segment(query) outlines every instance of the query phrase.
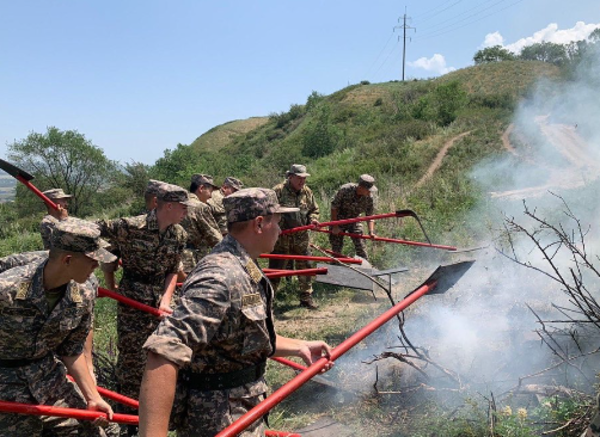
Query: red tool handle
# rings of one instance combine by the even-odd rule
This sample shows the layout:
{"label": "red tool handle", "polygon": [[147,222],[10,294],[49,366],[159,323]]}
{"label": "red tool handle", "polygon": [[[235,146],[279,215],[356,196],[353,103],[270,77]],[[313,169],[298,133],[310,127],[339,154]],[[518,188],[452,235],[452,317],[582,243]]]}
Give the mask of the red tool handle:
{"label": "red tool handle", "polygon": [[218,433],[216,437],[233,437],[244,431],[248,427],[267,413],[291,394],[312,378],[322,371],[327,365],[330,360],[334,361],[375,331],[384,324],[424,295],[435,287],[437,282],[433,281],[420,287],[408,296],[334,348],[330,358],[323,357],[314,363],[301,373],[267,397],[265,400],[242,416],[242,417],[224,430]]}
{"label": "red tool handle", "polygon": [[[259,258],[269,259],[292,260],[314,261],[323,262],[337,262],[328,257],[315,256],[295,255],[273,254],[261,254]],[[339,261],[350,264],[362,264],[362,260],[358,259],[350,258],[339,259]]]}
{"label": "red tool handle", "polygon": [[[139,402],[136,400],[99,386],[96,386],[97,390],[102,396],[130,407],[137,409],[139,408]],[[74,381],[73,377],[67,374],[67,378],[71,381],[75,382]]]}
{"label": "red tool handle", "polygon": [[266,430],[265,432],[265,436],[268,437],[303,437],[299,434],[282,431]]}
{"label": "red tool handle", "polygon": [[19,175],[15,176],[15,178],[25,185],[29,189],[35,194],[50,207],[56,210],[58,209],[57,205],[45,195],[36,187],[23,177]]}
{"label": "red tool handle", "polygon": [[373,220],[396,217],[402,217],[406,215],[400,211],[396,212],[376,215],[359,217],[353,218],[320,223],[317,225],[307,225],[284,230],[280,234],[284,235],[307,230],[312,230],[317,229],[323,227],[341,225]]}
{"label": "red tool handle", "polygon": [[[397,239],[382,237],[373,237],[367,236],[360,234],[342,232],[337,235],[376,241],[388,242],[393,243],[416,246],[433,248],[451,251],[456,251],[457,247],[452,246],[438,245],[428,243]],[[321,229],[313,229],[313,231],[318,232],[332,234],[332,231]]]}
{"label": "red tool handle", "polygon": [[160,318],[164,313],[158,309],[145,304],[143,304],[135,300],[101,287],[98,287],[98,297],[108,297],[116,300],[122,303],[145,312],[152,314]]}
{"label": "red tool handle", "polygon": [[[92,421],[102,417],[108,419],[108,414],[97,411],[58,407],[43,405],[36,405],[13,402],[5,401],[0,401],[0,411],[8,413],[24,414],[29,415],[40,415],[58,417],[64,417],[73,418],[79,420],[87,420]],[[114,413],[112,422],[130,425],[138,425],[139,421],[138,416],[132,415],[120,414]]]}
{"label": "red tool handle", "polygon": [[303,371],[307,369],[307,367],[290,360],[285,358],[279,357],[271,357],[271,359],[294,369],[299,371]]}

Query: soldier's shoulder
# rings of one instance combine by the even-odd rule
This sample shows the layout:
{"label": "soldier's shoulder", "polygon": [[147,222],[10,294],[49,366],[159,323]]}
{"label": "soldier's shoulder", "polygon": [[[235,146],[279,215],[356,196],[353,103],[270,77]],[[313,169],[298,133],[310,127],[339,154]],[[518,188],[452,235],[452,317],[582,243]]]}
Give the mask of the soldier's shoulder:
{"label": "soldier's shoulder", "polygon": [[142,227],[146,225],[147,219],[148,214],[143,214],[135,216],[120,218],[122,219],[116,219],[118,220],[124,225],[138,228]]}
{"label": "soldier's shoulder", "polygon": [[0,292],[3,293],[10,291],[17,290],[21,284],[26,284],[30,283],[34,274],[39,266],[39,263],[30,263],[23,265],[17,266],[0,273]]}
{"label": "soldier's shoulder", "polygon": [[58,219],[49,214],[48,214],[43,217],[41,222],[43,225],[54,224],[58,223],[59,221]]}
{"label": "soldier's shoulder", "polygon": [[285,185],[283,182],[278,184],[273,187],[273,191],[274,191],[279,194],[283,189]]}
{"label": "soldier's shoulder", "polygon": [[346,183],[340,187],[339,191],[348,191],[354,188],[355,188],[356,184],[354,183]]}
{"label": "soldier's shoulder", "polygon": [[19,266],[35,263],[39,263],[45,261],[48,257],[48,251],[36,251],[32,252],[26,252],[7,256],[0,259],[0,273],[13,268]]}

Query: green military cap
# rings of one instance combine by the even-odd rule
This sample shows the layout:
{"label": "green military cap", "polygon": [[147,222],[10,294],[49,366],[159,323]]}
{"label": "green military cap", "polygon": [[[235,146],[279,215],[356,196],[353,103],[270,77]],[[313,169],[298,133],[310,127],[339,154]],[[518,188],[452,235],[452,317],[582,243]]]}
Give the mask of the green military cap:
{"label": "green military cap", "polygon": [[52,232],[51,241],[51,250],[56,249],[79,253],[82,253],[88,257],[103,263],[109,263],[115,261],[116,257],[104,248],[108,246],[108,243],[100,238],[100,232],[98,228],[95,224],[79,219],[76,220],[70,219],[58,222]]}
{"label": "green military cap", "polygon": [[160,185],[164,184],[164,182],[158,180],[152,179],[151,178],[148,182],[145,193],[146,194],[157,196]]}
{"label": "green military cap", "polygon": [[223,201],[228,223],[241,222],[251,220],[259,216],[263,216],[278,213],[297,212],[300,208],[292,207],[282,207],[278,202],[276,194],[273,190],[262,188],[246,188],[238,191],[224,198]]}
{"label": "green military cap", "polygon": [[295,175],[301,177],[307,177],[311,175],[306,171],[306,166],[299,164],[292,164],[290,168],[286,173],[286,177],[288,177],[291,175]]}
{"label": "green military cap", "polygon": [[188,191],[174,184],[162,183],[159,187],[157,195],[157,199],[165,202],[169,202],[180,203],[189,206],[195,204],[189,200],[189,196]]}
{"label": "green military cap", "polygon": [[224,181],[223,185],[229,186],[235,189],[236,190],[240,190],[244,188],[244,185],[241,180],[238,179],[234,177],[226,177]]}
{"label": "green military cap", "polygon": [[364,174],[359,177],[359,181],[358,184],[366,188],[371,192],[375,192],[379,189],[374,185],[375,184],[375,180],[373,176],[366,174]]}
{"label": "green military cap", "polygon": [[194,174],[191,178],[191,182],[194,183],[199,186],[204,185],[209,185],[215,188],[220,188],[214,184],[214,180],[212,176],[211,175],[203,174]]}
{"label": "green military cap", "polygon": [[53,188],[55,189],[50,189],[43,192],[43,194],[47,197],[52,200],[55,200],[67,198],[71,198],[74,196],[65,193],[62,188]]}

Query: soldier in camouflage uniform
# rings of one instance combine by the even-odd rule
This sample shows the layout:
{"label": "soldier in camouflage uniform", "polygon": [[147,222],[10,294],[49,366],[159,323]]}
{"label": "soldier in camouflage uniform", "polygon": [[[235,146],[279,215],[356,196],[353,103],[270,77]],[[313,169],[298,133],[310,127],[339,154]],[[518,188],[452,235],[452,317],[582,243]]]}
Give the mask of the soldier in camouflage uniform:
{"label": "soldier in camouflage uniform", "polygon": [[223,204],[223,198],[239,190],[243,189],[244,185],[240,180],[233,177],[226,177],[220,189],[212,192],[212,196],[207,202],[212,209],[212,214],[216,222],[223,237],[227,235],[227,221],[225,211]]}
{"label": "soldier in camouflage uniform", "polygon": [[[94,302],[97,295],[97,281],[92,274],[99,262],[111,262],[115,257],[102,248],[99,231],[91,224],[86,224],[82,221],[65,221],[57,224],[52,233],[50,255],[31,253],[12,257],[12,262],[23,264],[0,273],[0,399],[7,401],[106,411],[112,419],[112,409],[100,396],[90,375],[83,354],[84,342],[91,328]],[[93,423],[65,418],[0,413],[0,437],[85,435],[90,436],[105,436],[104,431],[96,425],[107,423],[103,418]],[[78,388],[66,378],[67,372],[75,378]]]}
{"label": "soldier in camouflage uniform", "polygon": [[42,220],[40,227],[40,231],[44,249],[47,250],[50,248],[50,240],[52,231],[56,225],[58,223],[68,217],[68,199],[72,198],[72,195],[68,195],[61,188],[55,188],[43,192],[43,194],[51,200],[57,205],[58,209],[51,208],[50,206],[46,205],[47,209],[47,215]]}
{"label": "soldier in camouflage uniform", "polygon": [[189,196],[191,205],[188,209],[188,214],[181,223],[188,234],[188,241],[182,256],[183,266],[183,271],[187,274],[194,268],[199,260],[211,250],[211,248],[221,241],[222,237],[217,224],[212,214],[210,206],[206,203],[215,187],[211,176],[202,174],[193,174],[191,181],[190,192]]}
{"label": "soldier in camouflage uniform", "polygon": [[[374,201],[373,194],[377,192],[374,178],[366,173],[360,176],[358,183],[350,183],[342,185],[332,200],[331,205],[331,221],[355,218],[359,216],[364,212],[366,217],[374,214]],[[342,252],[344,236],[336,235],[342,232],[359,234],[363,235],[362,225],[360,222],[339,226],[332,226],[329,238],[333,251],[340,253]],[[355,247],[356,255],[366,260],[369,259],[366,250],[365,240],[357,238],[352,238]],[[374,220],[368,221],[369,236],[375,237],[374,226]]]}
{"label": "soldier in camouflage uniform", "polygon": [[[119,288],[121,294],[147,305],[160,308],[164,312],[170,312],[171,299],[176,285],[176,277],[187,235],[179,223],[185,215],[189,204],[187,192],[182,187],[164,183],[159,188],[157,208],[145,215],[99,222],[101,232],[120,253],[122,261],[123,275]],[[155,316],[119,303],[117,313],[118,356],[116,374],[120,393],[137,399],[145,362],[145,354],[141,348],[144,342],[160,322]],[[126,413],[134,411],[122,408]],[[129,433],[134,433],[134,429],[129,429]]]}
{"label": "soldier in camouflage uniform", "polygon": [[[144,346],[148,353],[148,362],[140,395],[140,436],[166,436],[178,371],[182,368],[177,391],[178,400],[185,398],[185,407],[177,427],[178,436],[209,437],[218,433],[265,398],[267,386],[263,377],[267,358],[271,356],[299,356],[308,364],[331,352],[329,346],[321,341],[303,341],[282,337],[274,333],[272,307],[273,289],[256,262],[257,256],[272,251],[280,231],[278,224],[281,212],[294,212],[297,208],[284,208],[278,205],[274,191],[261,188],[239,190],[224,199],[230,233],[194,269],[184,284],[182,297],[173,314],[163,320]],[[240,436],[264,436],[264,424],[259,420]]]}
{"label": "soldier in camouflage uniform", "polygon": [[[116,292],[118,288],[116,281],[116,272],[119,267],[120,254],[117,249],[112,247],[107,249],[117,256],[117,259],[111,263],[102,264],[102,270],[107,288]],[[161,181],[150,179],[147,185],[144,195],[145,206],[141,213],[141,214],[145,215],[156,208],[157,204],[157,196],[160,185],[166,183]]]}
{"label": "soldier in camouflage uniform", "polygon": [[[287,180],[273,188],[277,196],[279,202],[282,206],[299,208],[298,212],[282,214],[281,229],[284,230],[311,224],[318,225],[319,209],[311,189],[305,185],[306,179],[310,174],[306,172],[306,166],[294,163],[286,173]],[[309,247],[310,242],[309,231],[304,231],[280,236],[273,252],[274,254],[311,255]],[[299,276],[300,305],[310,309],[318,309],[312,298],[312,277],[306,276]],[[276,269],[286,269],[287,260],[269,259],[269,268]],[[296,269],[305,269],[313,267],[311,262],[295,260],[294,262]],[[273,286],[276,292],[280,281],[280,278],[271,279]]]}

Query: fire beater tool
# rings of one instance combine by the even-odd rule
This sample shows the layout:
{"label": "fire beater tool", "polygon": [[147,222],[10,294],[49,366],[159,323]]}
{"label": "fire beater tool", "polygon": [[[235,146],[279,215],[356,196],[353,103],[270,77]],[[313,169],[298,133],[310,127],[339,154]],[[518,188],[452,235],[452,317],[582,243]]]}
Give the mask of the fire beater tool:
{"label": "fire beater tool", "polygon": [[329,361],[335,361],[375,331],[384,324],[427,293],[432,294],[442,294],[454,285],[472,265],[474,261],[465,261],[459,263],[441,266],[420,286],[407,295],[404,299],[375,319],[333,349],[330,358],[322,357],[293,379],[274,392],[262,402],[252,409],[231,425],[219,433],[216,437],[231,437],[236,436],[257,420],[258,420],[313,377],[322,371],[327,365]]}

